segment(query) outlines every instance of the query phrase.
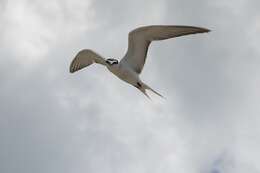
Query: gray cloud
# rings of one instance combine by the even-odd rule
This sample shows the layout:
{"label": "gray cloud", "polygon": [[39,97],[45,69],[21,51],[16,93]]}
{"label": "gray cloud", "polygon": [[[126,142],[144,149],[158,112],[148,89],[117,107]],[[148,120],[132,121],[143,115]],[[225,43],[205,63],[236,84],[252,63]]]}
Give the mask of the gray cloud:
{"label": "gray cloud", "polygon": [[[214,2],[203,0],[194,2],[186,1],[150,1],[148,5],[143,1],[68,1],[11,1],[0,1],[1,28],[0,71],[1,88],[0,93],[0,172],[10,173],[17,172],[68,172],[201,172],[210,173],[243,172],[259,172],[259,138],[258,115],[260,111],[258,107],[259,99],[259,55],[257,34],[260,26],[258,20],[257,1],[222,1]],[[71,60],[81,48],[92,48],[106,57],[122,57],[127,46],[127,32],[137,26],[148,24],[180,24],[204,26],[214,30],[209,34],[194,35],[167,41],[153,43],[149,51],[149,56],[142,77],[147,83],[167,97],[166,101],[156,98],[151,103],[134,88],[123,83],[97,65],[73,75],[68,73],[68,67]]]}

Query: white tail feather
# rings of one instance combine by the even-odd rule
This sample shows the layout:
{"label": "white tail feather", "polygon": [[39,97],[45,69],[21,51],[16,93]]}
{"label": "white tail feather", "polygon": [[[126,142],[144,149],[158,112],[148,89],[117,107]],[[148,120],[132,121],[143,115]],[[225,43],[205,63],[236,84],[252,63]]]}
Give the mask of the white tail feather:
{"label": "white tail feather", "polygon": [[159,96],[163,98],[164,98],[161,94],[154,90],[150,87],[144,83],[142,82],[141,81],[141,86],[140,91],[145,94],[148,98],[150,98],[146,92],[146,89],[150,90]]}
{"label": "white tail feather", "polygon": [[138,88],[147,98],[151,100],[150,96],[147,94],[145,88],[141,87],[142,88]]}

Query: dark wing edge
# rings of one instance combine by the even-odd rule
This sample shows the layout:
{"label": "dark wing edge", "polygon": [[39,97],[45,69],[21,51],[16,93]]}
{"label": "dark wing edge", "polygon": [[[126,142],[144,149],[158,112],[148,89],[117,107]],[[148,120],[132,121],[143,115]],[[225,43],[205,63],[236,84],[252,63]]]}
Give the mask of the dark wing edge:
{"label": "dark wing edge", "polygon": [[[128,47],[127,51],[125,55],[128,58],[123,58],[122,60],[130,64],[133,69],[138,73],[141,73],[142,70],[145,62],[149,46],[152,41],[163,40],[182,36],[187,35],[201,33],[206,33],[211,31],[207,28],[191,26],[177,25],[149,25],[151,26],[147,26],[139,27],[129,32],[128,37]],[[136,60],[132,59],[129,59],[129,57],[138,57],[138,58],[142,57],[142,60],[138,60],[139,64],[135,64]],[[140,46],[142,46],[143,52],[137,50],[140,50]],[[135,55],[138,54],[139,52],[139,55]]]}
{"label": "dark wing edge", "polygon": [[168,39],[176,37],[178,37],[186,35],[201,33],[206,33],[212,31],[208,29],[207,28],[191,26],[179,25],[152,25],[150,26],[146,26],[140,27],[135,29],[129,33],[129,37],[134,37],[139,35],[140,34],[144,35],[144,37],[147,41],[151,41]]}

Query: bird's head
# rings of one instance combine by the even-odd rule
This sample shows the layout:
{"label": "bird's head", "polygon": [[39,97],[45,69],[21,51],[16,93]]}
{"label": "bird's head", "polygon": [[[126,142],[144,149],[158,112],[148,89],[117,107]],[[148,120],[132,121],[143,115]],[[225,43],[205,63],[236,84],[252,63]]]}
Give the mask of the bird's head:
{"label": "bird's head", "polygon": [[106,58],[106,63],[110,65],[118,64],[118,60],[112,58],[108,58],[107,60]]}

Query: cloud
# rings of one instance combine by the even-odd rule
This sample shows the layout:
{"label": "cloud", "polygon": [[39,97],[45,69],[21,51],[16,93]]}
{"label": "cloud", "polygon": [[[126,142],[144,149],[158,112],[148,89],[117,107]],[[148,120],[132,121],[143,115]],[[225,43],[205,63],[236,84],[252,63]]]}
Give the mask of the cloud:
{"label": "cloud", "polygon": [[[0,172],[10,173],[17,172],[61,172],[65,173],[78,172],[201,172],[209,173],[256,172],[260,169],[258,165],[259,150],[258,103],[260,94],[258,90],[259,56],[257,33],[259,13],[256,9],[257,1],[223,1],[213,2],[202,0],[194,2],[186,1],[150,1],[148,5],[145,1],[70,1],[23,1],[0,1],[1,34],[0,69],[1,88],[0,93],[0,154]],[[122,58],[127,46],[127,33],[135,27],[147,24],[180,24],[204,26],[212,29],[212,33],[184,37],[165,41],[152,43],[144,71],[140,77],[152,87],[161,92],[167,99],[150,102],[134,88],[122,82],[110,74],[102,66],[94,65],[74,75],[68,73],[69,62],[82,47],[94,49],[105,57]]]}
{"label": "cloud", "polygon": [[3,20],[4,32],[2,40],[7,47],[15,50],[13,53],[14,55],[20,63],[27,64],[36,63],[44,58],[48,57],[48,53],[58,42],[61,38],[66,39],[66,35],[68,34],[75,37],[79,34],[87,31],[87,30],[96,26],[90,21],[93,16],[93,11],[83,12],[89,8],[89,1],[80,2],[80,1],[66,1],[62,3],[58,1],[50,1],[43,3],[40,1],[35,1],[31,3],[28,1],[10,1],[4,5],[3,16]]}

